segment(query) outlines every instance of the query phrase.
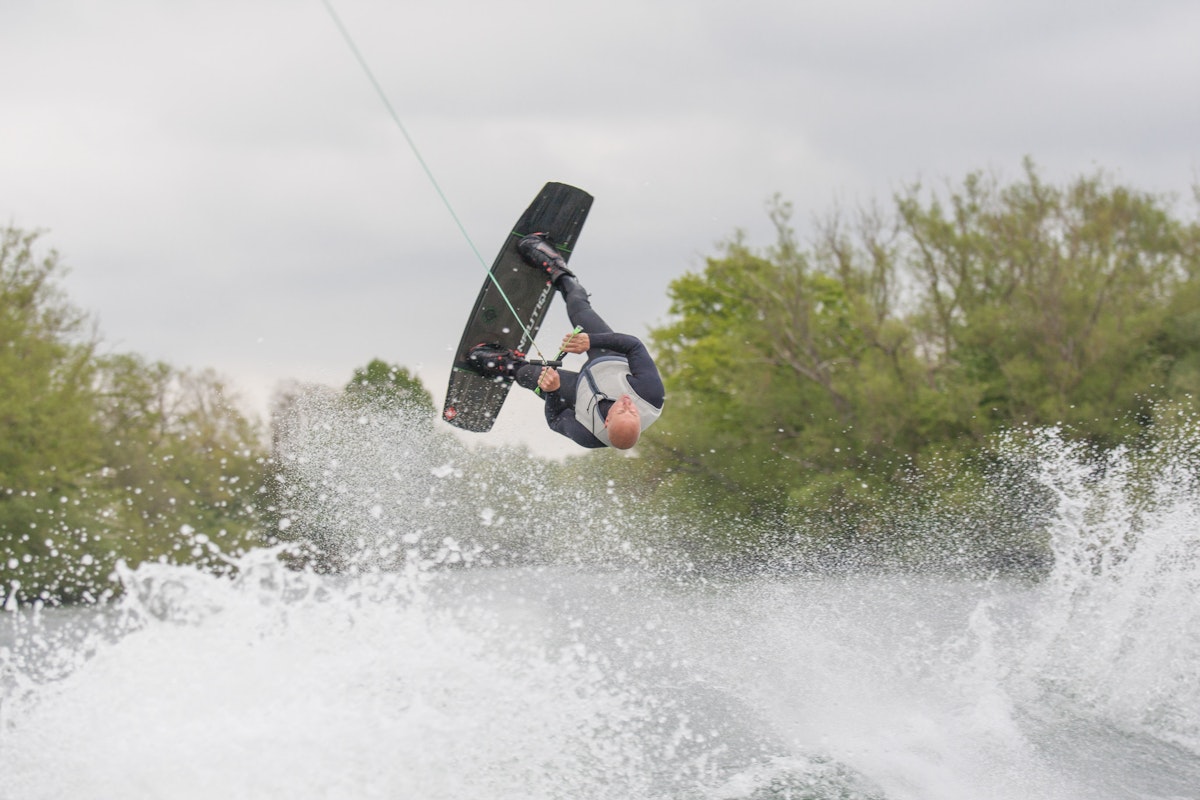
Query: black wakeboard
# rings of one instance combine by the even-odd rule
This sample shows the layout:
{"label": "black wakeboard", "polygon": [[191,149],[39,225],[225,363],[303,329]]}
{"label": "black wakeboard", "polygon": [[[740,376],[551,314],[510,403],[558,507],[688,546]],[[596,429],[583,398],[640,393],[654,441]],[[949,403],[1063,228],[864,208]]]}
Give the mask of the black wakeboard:
{"label": "black wakeboard", "polygon": [[582,190],[565,184],[548,182],[516,223],[496,258],[470,314],[461,340],[455,354],[442,416],[451,425],[469,431],[486,432],[491,429],[511,388],[511,381],[484,376],[473,370],[466,353],[477,344],[494,343],[503,348],[527,352],[547,312],[555,291],[543,272],[527,264],[517,250],[517,243],[526,235],[537,232],[547,232],[565,260],[569,259],[593,201],[592,196]]}

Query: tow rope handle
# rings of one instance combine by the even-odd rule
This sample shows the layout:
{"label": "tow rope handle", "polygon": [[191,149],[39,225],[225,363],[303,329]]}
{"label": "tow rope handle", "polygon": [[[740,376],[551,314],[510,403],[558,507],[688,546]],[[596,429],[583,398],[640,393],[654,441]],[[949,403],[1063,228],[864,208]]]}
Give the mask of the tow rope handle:
{"label": "tow rope handle", "polygon": [[[539,364],[545,367],[561,367],[562,361],[567,352],[560,349],[554,361],[532,361],[526,362],[532,364]],[[576,325],[573,330],[571,336],[583,332],[582,326]],[[535,395],[541,396],[542,393],[540,385],[534,389]]]}

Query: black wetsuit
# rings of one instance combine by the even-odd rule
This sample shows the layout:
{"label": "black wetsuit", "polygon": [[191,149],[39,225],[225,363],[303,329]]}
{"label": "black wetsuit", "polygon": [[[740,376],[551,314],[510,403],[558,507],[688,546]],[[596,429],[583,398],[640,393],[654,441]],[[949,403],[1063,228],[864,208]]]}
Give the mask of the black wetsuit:
{"label": "black wetsuit", "polygon": [[[615,332],[591,307],[587,293],[579,283],[568,275],[559,279],[558,286],[566,301],[568,316],[572,325],[580,327],[589,337],[588,361],[601,356],[619,355],[629,362],[629,385],[638,396],[659,410],[664,404],[665,392],[659,372],[645,345],[635,336]],[[597,449],[606,445],[575,417],[576,387],[581,373],[567,370],[559,370],[561,387],[553,392],[543,392],[546,419],[550,428],[585,447]],[[535,390],[543,367],[528,364],[519,368],[515,380],[525,388]],[[600,412],[606,417],[613,404],[612,400],[600,400]]]}

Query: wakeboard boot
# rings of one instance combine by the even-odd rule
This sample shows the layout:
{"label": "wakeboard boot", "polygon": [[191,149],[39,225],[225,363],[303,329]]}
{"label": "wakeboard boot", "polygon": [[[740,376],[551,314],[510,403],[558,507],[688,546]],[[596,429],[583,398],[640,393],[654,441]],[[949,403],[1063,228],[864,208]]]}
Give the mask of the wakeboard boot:
{"label": "wakeboard boot", "polygon": [[556,284],[563,275],[574,278],[575,274],[567,268],[566,261],[555,247],[548,233],[533,233],[521,239],[518,245],[518,251],[527,263],[536,268],[544,271],[552,284]]}
{"label": "wakeboard boot", "polygon": [[465,358],[475,371],[482,375],[499,380],[514,381],[516,376],[517,370],[526,363],[525,355],[518,351],[502,348],[496,343],[481,343],[471,348]]}

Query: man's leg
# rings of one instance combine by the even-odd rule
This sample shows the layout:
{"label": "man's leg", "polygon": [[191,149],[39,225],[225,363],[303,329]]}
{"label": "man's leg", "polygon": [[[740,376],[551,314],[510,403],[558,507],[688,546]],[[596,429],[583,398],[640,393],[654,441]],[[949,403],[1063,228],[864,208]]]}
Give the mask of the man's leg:
{"label": "man's leg", "polygon": [[[614,331],[593,309],[588,298],[588,294],[579,282],[573,278],[565,276],[558,280],[558,286],[563,295],[566,302],[568,316],[572,325],[581,327],[584,333],[610,333]],[[611,352],[600,348],[591,348],[587,353],[588,359]]]}
{"label": "man's leg", "polygon": [[[571,323],[588,333],[612,333],[612,329],[591,307],[586,290],[578,283],[573,272],[567,268],[566,261],[546,233],[534,233],[523,238],[518,245],[518,250],[526,262],[535,268],[544,271],[553,283],[563,294]],[[607,352],[597,347],[588,351],[588,358]]]}

